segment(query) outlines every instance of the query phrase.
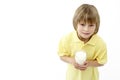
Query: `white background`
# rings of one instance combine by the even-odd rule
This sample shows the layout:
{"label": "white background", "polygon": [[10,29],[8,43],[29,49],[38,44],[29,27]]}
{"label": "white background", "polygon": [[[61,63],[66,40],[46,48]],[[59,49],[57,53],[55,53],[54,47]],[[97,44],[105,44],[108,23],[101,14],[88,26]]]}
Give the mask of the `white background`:
{"label": "white background", "polygon": [[96,6],[99,12],[101,20],[100,29],[98,34],[106,41],[108,48],[108,63],[104,66],[99,68],[100,74],[100,79],[103,80],[113,80],[117,79],[118,80],[120,79],[119,74],[120,70],[120,66],[119,62],[120,60],[119,56],[120,52],[119,50],[120,38],[119,34],[120,34],[119,28],[120,26],[119,21],[120,17],[119,0],[0,0],[0,80],[65,80],[66,64],[60,60],[57,54],[57,51],[58,43],[61,37],[62,36],[69,32],[73,30],[72,22],[73,14],[77,7],[83,3],[88,3],[92,4]]}

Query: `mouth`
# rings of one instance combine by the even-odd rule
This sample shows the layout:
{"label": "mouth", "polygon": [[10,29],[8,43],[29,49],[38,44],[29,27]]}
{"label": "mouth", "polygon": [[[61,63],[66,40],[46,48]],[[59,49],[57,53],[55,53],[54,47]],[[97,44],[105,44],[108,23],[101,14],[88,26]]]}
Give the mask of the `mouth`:
{"label": "mouth", "polygon": [[81,33],[85,35],[90,35],[90,33]]}

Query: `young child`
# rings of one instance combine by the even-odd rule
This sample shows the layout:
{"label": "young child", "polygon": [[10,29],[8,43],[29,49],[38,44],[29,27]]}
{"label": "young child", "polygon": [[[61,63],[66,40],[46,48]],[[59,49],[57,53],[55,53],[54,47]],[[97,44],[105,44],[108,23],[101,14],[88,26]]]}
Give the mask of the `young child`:
{"label": "young child", "polygon": [[[59,55],[61,60],[67,63],[68,63],[68,68],[66,76],[66,80],[99,80],[99,75],[97,67],[103,66],[107,61],[107,49],[106,44],[103,39],[99,36],[98,37],[97,33],[99,29],[100,21],[99,14],[95,6],[90,4],[82,4],[80,7],[79,6],[75,12],[73,19],[73,25],[75,30],[72,32],[64,36],[60,41],[58,51],[58,55]],[[82,50],[86,52],[86,61],[81,65],[76,62],[75,57],[75,53]]]}

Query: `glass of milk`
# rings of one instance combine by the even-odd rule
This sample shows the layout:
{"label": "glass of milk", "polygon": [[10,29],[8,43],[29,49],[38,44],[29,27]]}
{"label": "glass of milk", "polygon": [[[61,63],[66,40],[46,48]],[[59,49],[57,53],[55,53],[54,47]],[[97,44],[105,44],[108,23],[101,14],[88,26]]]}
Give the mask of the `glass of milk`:
{"label": "glass of milk", "polygon": [[79,51],[75,53],[75,60],[78,64],[83,65],[86,60],[86,52],[84,51]]}

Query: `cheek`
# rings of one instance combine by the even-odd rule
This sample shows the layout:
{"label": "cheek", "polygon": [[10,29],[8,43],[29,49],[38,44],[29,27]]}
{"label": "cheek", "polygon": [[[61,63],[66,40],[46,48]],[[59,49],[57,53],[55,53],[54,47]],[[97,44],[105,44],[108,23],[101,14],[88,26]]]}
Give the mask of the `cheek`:
{"label": "cheek", "polygon": [[80,32],[81,30],[80,26],[79,28],[78,26],[77,31]]}
{"label": "cheek", "polygon": [[78,35],[81,31],[78,27],[77,30]]}
{"label": "cheek", "polygon": [[94,32],[96,31],[96,28],[95,28],[91,31]]}

